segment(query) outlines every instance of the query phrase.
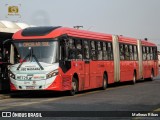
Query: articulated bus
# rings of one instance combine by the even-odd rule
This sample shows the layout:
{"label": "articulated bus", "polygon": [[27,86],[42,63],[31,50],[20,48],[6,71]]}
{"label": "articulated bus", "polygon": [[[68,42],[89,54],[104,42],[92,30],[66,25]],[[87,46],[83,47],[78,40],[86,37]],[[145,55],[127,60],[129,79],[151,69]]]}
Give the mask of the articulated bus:
{"label": "articulated bus", "polygon": [[10,85],[12,91],[27,90],[40,90],[63,91],[67,91],[70,95],[74,95],[76,92],[90,89],[99,88],[106,89],[108,84],[119,82],[131,81],[135,84],[137,80],[143,79],[147,79],[152,80],[154,76],[157,76],[158,72],[158,66],[157,49],[156,45],[150,42],[143,40],[137,40],[137,39],[114,35],[109,34],[105,34],[70,28],[60,27],[31,27],[19,31],[13,35],[13,39],[11,42],[11,60],[12,65],[9,68]]}

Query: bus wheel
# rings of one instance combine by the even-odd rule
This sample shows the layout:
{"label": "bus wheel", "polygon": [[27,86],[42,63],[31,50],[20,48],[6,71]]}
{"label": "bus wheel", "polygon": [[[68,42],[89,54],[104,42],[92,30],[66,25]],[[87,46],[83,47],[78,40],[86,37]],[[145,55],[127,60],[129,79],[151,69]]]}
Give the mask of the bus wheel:
{"label": "bus wheel", "polygon": [[107,77],[105,73],[103,76],[103,79],[102,90],[105,90],[107,87],[107,83],[108,85],[107,81]]}
{"label": "bus wheel", "polygon": [[76,95],[75,94],[78,90],[78,82],[77,81],[73,76],[72,81],[72,87],[70,91],[69,90],[69,95],[72,96]]}
{"label": "bus wheel", "polygon": [[136,82],[136,74],[134,72],[133,77],[132,84],[135,84]]}

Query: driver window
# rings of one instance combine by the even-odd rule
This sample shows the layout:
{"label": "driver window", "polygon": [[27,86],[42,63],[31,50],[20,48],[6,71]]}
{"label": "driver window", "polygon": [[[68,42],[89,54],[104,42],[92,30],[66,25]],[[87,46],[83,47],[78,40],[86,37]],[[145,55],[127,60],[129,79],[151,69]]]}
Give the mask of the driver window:
{"label": "driver window", "polygon": [[90,42],[91,46],[91,56],[92,60],[97,60],[96,51],[95,47],[96,49],[95,45],[95,41],[92,41]]}
{"label": "driver window", "polygon": [[82,55],[82,40],[78,39],[76,39],[76,45],[77,53],[77,57],[75,58],[79,59],[82,59],[83,58]]}
{"label": "driver window", "polygon": [[69,45],[68,49],[69,53],[69,59],[76,59],[76,51],[75,40],[70,38],[69,41]]}
{"label": "driver window", "polygon": [[84,59],[89,59],[89,45],[88,41],[84,41]]}

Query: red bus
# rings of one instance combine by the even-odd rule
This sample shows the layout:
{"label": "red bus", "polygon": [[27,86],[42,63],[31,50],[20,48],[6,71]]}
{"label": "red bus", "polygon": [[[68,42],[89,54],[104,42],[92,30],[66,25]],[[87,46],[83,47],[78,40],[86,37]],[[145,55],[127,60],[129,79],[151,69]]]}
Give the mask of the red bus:
{"label": "red bus", "polygon": [[10,66],[10,72],[9,72],[11,91],[26,90],[43,90],[64,91],[68,91],[73,96],[76,92],[95,88],[99,88],[106,89],[108,84],[119,82],[131,81],[134,83],[140,79],[148,79],[152,80],[154,76],[158,76],[158,66],[157,49],[156,45],[152,43],[147,41],[130,38],[108,34],[97,33],[88,31],[62,27],[33,27],[18,31],[13,35],[13,39],[11,49],[11,55],[14,60],[12,60],[12,66]]}
{"label": "red bus", "polygon": [[158,64],[160,68],[160,53],[158,51]]}

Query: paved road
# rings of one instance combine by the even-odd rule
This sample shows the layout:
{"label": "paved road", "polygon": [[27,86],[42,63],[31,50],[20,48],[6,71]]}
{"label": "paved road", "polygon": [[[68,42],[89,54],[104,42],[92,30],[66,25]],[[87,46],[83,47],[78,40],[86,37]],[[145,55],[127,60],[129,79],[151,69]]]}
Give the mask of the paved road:
{"label": "paved road", "polygon": [[[20,112],[27,111],[68,111],[68,114],[72,114],[71,111],[81,111],[82,113],[81,114],[84,115],[83,111],[89,111],[85,112],[91,116],[93,113],[93,117],[96,113],[97,112],[97,114],[101,113],[97,111],[100,111],[105,112],[102,114],[114,114],[111,116],[122,114],[127,114],[127,112],[124,112],[120,113],[116,111],[131,111],[131,114],[133,111],[144,112],[149,112],[151,113],[156,111],[160,112],[160,77],[158,77],[153,81],[138,82],[136,85],[132,85],[128,83],[123,84],[119,85],[115,85],[110,86],[107,90],[95,90],[83,92],[78,94],[74,96],[67,96],[66,97],[64,93],[39,93],[37,92],[33,94],[35,95],[30,95],[27,93],[21,96],[22,97],[18,96],[13,98],[5,99],[0,100],[0,111],[22,111]],[[146,118],[138,117],[133,118],[135,119],[160,119],[160,115],[159,117],[144,117]],[[78,114],[75,112],[72,113],[76,115],[80,115],[80,113]],[[103,111],[115,111],[113,112],[107,112],[109,113]],[[107,119],[102,117],[98,119]],[[126,119],[130,119],[132,118],[124,118]],[[96,111],[94,112],[89,112],[90,111]],[[97,119],[96,117],[94,118],[91,119]],[[88,118],[82,118],[85,119],[90,119]],[[54,112],[51,114],[55,114]],[[45,118],[48,119],[50,118]]]}

